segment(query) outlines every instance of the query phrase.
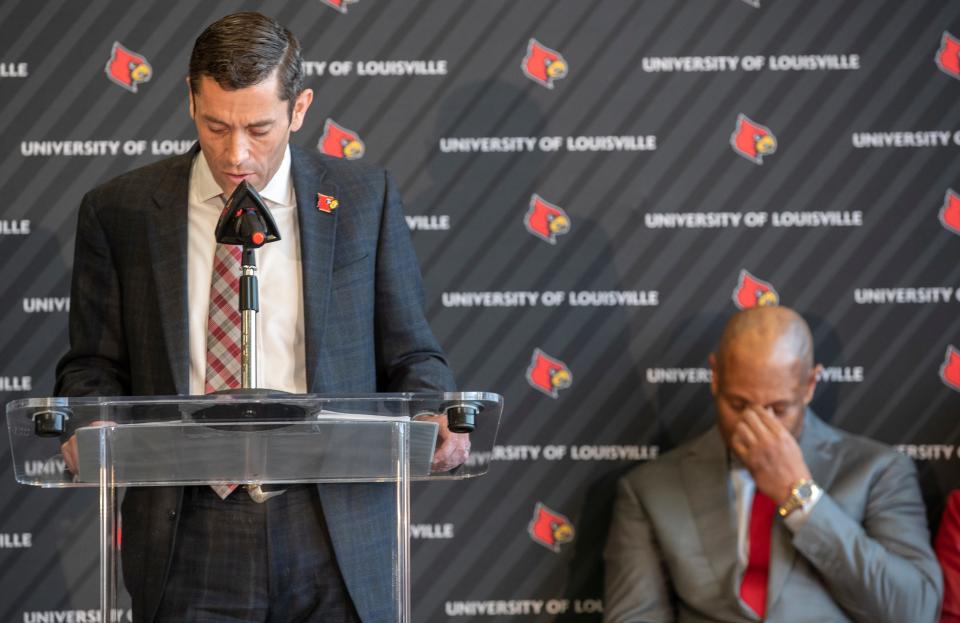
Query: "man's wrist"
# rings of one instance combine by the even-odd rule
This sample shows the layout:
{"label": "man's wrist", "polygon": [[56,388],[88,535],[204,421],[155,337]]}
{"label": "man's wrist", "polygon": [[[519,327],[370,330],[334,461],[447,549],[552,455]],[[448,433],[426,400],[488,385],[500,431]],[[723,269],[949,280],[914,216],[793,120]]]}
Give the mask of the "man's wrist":
{"label": "man's wrist", "polygon": [[781,517],[785,518],[798,510],[802,510],[805,515],[819,499],[822,494],[822,489],[810,478],[804,478],[795,483],[791,488],[790,495],[787,500],[778,507],[778,513]]}

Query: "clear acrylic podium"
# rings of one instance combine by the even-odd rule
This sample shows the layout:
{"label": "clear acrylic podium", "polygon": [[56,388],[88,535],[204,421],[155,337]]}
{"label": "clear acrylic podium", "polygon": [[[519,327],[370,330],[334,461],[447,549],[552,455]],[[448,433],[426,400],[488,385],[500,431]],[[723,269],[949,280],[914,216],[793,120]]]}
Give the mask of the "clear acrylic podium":
{"label": "clear acrylic podium", "polygon": [[[464,479],[484,474],[487,461],[469,461],[447,472],[432,473],[431,462],[438,430],[436,414],[475,416],[475,428],[470,435],[471,452],[490,452],[494,446],[503,404],[501,396],[490,392],[347,395],[240,394],[182,397],[55,398],[18,400],[7,404],[7,421],[17,482],[45,488],[99,487],[100,621],[110,621],[122,588],[119,571],[121,548],[118,490],[130,486],[184,486],[234,483],[253,486],[292,483],[392,483],[395,508],[396,555],[391,559],[392,593],[397,622],[410,622],[410,483],[415,480]],[[61,443],[76,433],[79,461],[77,473],[70,472],[61,453]],[[249,494],[240,487],[232,495]]]}

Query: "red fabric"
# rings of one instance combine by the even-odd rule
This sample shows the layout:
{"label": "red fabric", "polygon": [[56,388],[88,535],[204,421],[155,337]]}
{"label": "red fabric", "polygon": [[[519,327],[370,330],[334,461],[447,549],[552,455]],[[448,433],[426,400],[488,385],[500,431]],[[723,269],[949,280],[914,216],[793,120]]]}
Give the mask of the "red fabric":
{"label": "red fabric", "polygon": [[749,524],[749,544],[748,563],[744,573],[740,588],[740,598],[762,619],[765,614],[772,528],[776,505],[774,501],[760,491],[756,491],[754,495]]}
{"label": "red fabric", "polygon": [[935,551],[943,572],[944,582],[944,596],[940,623],[960,623],[960,490],[954,490],[949,496],[945,510],[943,514],[935,541]]}

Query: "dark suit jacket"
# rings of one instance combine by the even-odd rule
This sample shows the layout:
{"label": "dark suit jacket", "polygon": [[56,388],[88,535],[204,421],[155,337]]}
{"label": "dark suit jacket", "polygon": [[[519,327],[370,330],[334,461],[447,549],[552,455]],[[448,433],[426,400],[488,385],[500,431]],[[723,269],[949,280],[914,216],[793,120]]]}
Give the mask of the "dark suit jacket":
{"label": "dark suit jacket", "polygon": [[[361,393],[453,389],[453,377],[425,320],[420,273],[395,185],[384,170],[291,147],[293,182],[296,194],[302,264],[307,382],[310,393]],[[57,366],[57,396],[116,395],[138,396],[188,394],[187,208],[190,166],[198,146],[188,153],[122,175],[86,194],[80,207],[71,296],[70,349]],[[394,511],[392,488],[386,485],[319,485],[320,497],[338,561],[352,599],[363,621],[393,621],[390,586],[391,556],[397,540],[390,519]],[[138,620],[153,620],[171,559],[182,496],[181,488],[151,488],[129,489],[123,503],[124,537],[124,576]],[[317,192],[338,198],[339,206],[332,214],[316,210]]]}
{"label": "dark suit jacket", "polygon": [[[800,530],[793,534],[780,519],[775,521],[772,535],[766,621],[821,623],[852,620],[867,623],[931,623],[936,619],[942,587],[940,571],[931,549],[924,508],[912,460],[879,443],[832,428],[808,411],[800,439],[801,450],[813,477],[825,492]],[[760,620],[738,599],[737,520],[726,447],[715,426],[706,434],[627,474],[620,480],[606,552],[605,621],[612,623],[687,621],[747,622]]]}

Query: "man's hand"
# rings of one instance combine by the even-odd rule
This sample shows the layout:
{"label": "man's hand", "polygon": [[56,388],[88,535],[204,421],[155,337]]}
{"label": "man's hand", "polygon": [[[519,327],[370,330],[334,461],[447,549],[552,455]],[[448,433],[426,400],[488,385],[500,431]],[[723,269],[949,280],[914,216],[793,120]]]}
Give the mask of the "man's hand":
{"label": "man's hand", "polygon": [[766,410],[749,405],[745,410],[742,419],[737,425],[731,438],[731,449],[751,473],[758,489],[780,505],[789,499],[792,487],[802,480],[811,478],[810,472],[805,462],[800,448],[796,440],[787,428],[782,425],[779,420]]}
{"label": "man's hand", "polygon": [[[68,470],[74,475],[78,475],[78,445],[75,433],[65,442],[61,446],[61,452]],[[89,426],[91,427],[116,425],[116,422],[110,421],[101,421],[97,420],[92,422]]]}
{"label": "man's hand", "polygon": [[439,423],[437,447],[433,456],[431,467],[431,472],[446,472],[464,463],[469,455],[470,445],[469,434],[451,432],[448,427],[446,415],[419,415],[414,418],[418,421],[427,421]]}

